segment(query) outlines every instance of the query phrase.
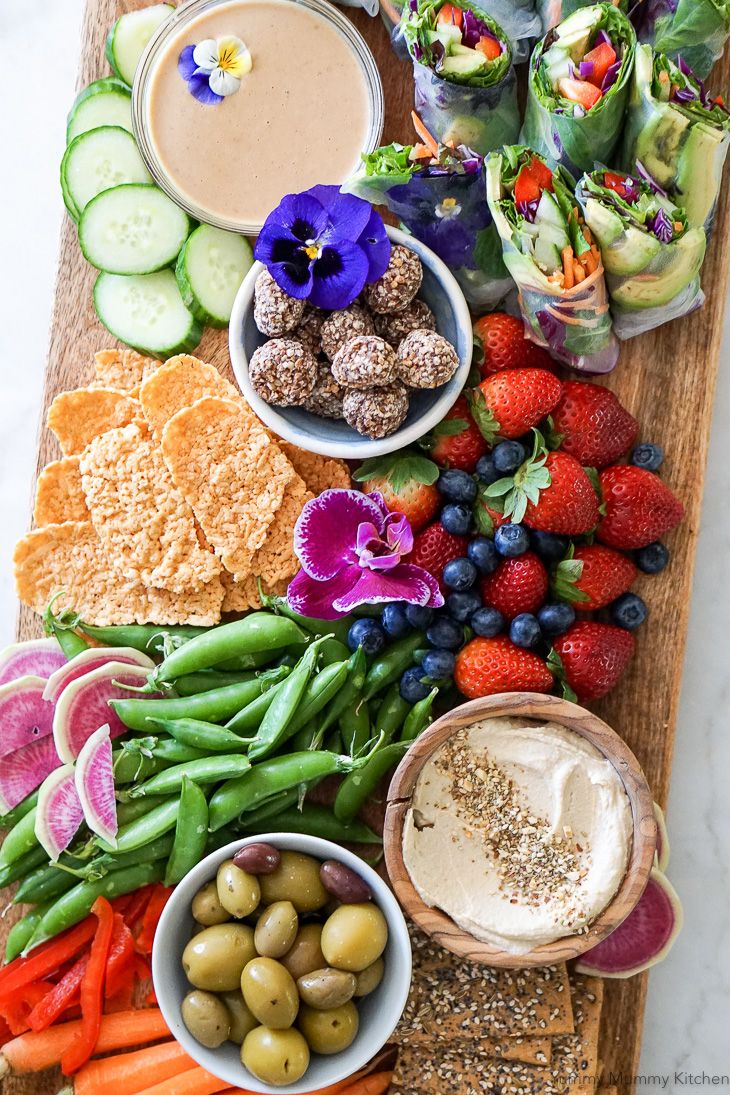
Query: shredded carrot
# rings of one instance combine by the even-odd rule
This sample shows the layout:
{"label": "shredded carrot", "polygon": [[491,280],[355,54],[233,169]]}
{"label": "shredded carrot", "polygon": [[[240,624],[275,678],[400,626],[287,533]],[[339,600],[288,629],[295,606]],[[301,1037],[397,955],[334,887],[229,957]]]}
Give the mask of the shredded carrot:
{"label": "shredded carrot", "polygon": [[597,268],[598,264],[595,256],[592,251],[585,252],[581,257],[586,271],[589,275],[594,273]]}
{"label": "shredded carrot", "polygon": [[582,230],[585,239],[588,244],[593,244],[593,239],[592,234],[588,226],[584,225]]}
{"label": "shredded carrot", "polygon": [[586,272],[581,262],[574,260],[573,267],[573,274],[575,283],[578,284],[585,280],[586,276]]}
{"label": "shredded carrot", "polygon": [[389,1088],[393,1074],[392,1070],[382,1072],[372,1073],[359,1080],[354,1084],[344,1089],[341,1095],[385,1095]]}
{"label": "shredded carrot", "polygon": [[89,1062],[74,1076],[74,1095],[97,1095],[105,1089],[109,1090],[110,1095],[134,1095],[143,1086],[161,1083],[180,1073],[196,1068],[195,1062],[176,1041],[171,1040],[126,1054],[121,1054]]}
{"label": "shredded carrot", "polygon": [[427,159],[432,157],[432,151],[428,146],[422,143],[414,144],[409,157],[412,160]]}
{"label": "shredded carrot", "polygon": [[572,288],[574,284],[573,259],[573,252],[572,247],[566,246],[562,251],[561,255],[563,267],[564,279],[564,285],[566,289]]}
{"label": "shredded carrot", "polygon": [[421,141],[429,148],[433,156],[438,156],[438,144],[426,127],[416,112],[412,110],[411,115],[414,128]]}

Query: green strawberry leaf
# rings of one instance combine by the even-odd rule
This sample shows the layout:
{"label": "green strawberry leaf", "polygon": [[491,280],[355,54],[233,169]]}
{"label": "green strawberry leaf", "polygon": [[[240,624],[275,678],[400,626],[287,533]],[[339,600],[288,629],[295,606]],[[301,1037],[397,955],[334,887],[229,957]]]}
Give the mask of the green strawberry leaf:
{"label": "green strawberry leaf", "polygon": [[473,512],[475,527],[480,535],[492,538],[494,533],[494,522],[491,516],[485,508],[477,502]]}
{"label": "green strawberry leaf", "polygon": [[468,430],[469,424],[467,420],[460,418],[447,419],[437,425],[432,432],[435,437],[456,436]]}
{"label": "green strawberry leaf", "polygon": [[598,472],[594,467],[584,467],[584,471],[588,477],[597,495],[599,503],[599,513],[604,517],[606,513],[606,506]]}
{"label": "green strawberry leaf", "polygon": [[577,702],[577,695],[568,683],[565,674],[564,666],[560,657],[555,649],[551,647],[547,660],[548,669],[553,673],[560,685],[563,697],[571,702]]}
{"label": "green strawberry leaf", "polygon": [[541,490],[547,489],[551,483],[550,471],[545,467],[547,453],[543,438],[538,430],[533,429],[535,439],[532,454],[511,477],[503,478],[488,486],[485,491],[486,497],[503,499],[503,512],[516,523],[522,522],[529,502],[537,506]]}
{"label": "green strawberry leaf", "polygon": [[413,482],[430,485],[436,482],[440,473],[438,466],[431,460],[419,453],[409,450],[404,450],[398,453],[368,459],[356,470],[352,477],[357,482],[363,482],[377,478],[386,478],[397,494]]}
{"label": "green strawberry leaf", "polygon": [[466,397],[473,418],[484,439],[493,446],[499,434],[500,425],[490,408],[488,407],[483,393],[478,387],[467,393]]}
{"label": "green strawberry leaf", "polygon": [[575,545],[571,544],[565,558],[559,562],[554,572],[551,584],[552,592],[556,599],[572,603],[581,603],[590,599],[586,593],[576,587],[576,582],[581,578],[584,566],[583,561],[573,559]]}
{"label": "green strawberry leaf", "polygon": [[552,416],[548,416],[546,420],[547,428],[544,435],[545,439],[545,444],[549,451],[554,451],[559,449],[564,439],[565,435],[556,430]]}

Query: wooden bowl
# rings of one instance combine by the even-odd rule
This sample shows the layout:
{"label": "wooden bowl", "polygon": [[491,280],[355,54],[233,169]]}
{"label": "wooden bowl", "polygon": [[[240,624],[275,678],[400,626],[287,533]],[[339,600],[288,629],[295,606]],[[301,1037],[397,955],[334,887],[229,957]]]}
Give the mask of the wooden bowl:
{"label": "wooden bowl", "polygon": [[[577,705],[558,697],[533,693],[504,693],[464,703],[438,719],[412,745],[398,767],[389,788],[384,830],[385,861],[393,888],[407,915],[427,934],[446,949],[459,956],[496,967],[519,968],[560,963],[574,958],[598,944],[629,915],[644,891],[654,860],[657,835],[652,795],[638,761],[620,737],[598,717]],[[516,955],[479,940],[462,929],[445,913],[425,903],[413,885],[404,862],[402,848],[403,826],[417,779],[426,761],[456,731],[488,717],[499,716],[555,722],[584,737],[612,763],[622,782],[630,803],[633,821],[633,838],[627,869],[620,887],[609,904],[585,933],[569,936],[534,948],[527,953]]]}

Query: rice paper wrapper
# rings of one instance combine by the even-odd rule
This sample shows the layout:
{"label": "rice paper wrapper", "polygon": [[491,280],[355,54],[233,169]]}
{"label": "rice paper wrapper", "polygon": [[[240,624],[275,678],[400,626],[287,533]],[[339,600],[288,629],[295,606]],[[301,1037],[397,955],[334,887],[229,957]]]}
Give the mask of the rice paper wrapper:
{"label": "rice paper wrapper", "polygon": [[[596,0],[537,0],[537,8],[541,21],[541,34],[545,34],[548,30],[557,25],[576,10],[590,5]],[[629,7],[628,0],[621,0],[616,5],[623,13],[628,13]]]}
{"label": "rice paper wrapper", "polygon": [[644,0],[642,17],[639,28],[639,41],[650,44],[657,52],[664,53],[675,59],[681,56],[699,77],[705,80],[715,62],[722,56],[725,43],[730,35],[730,6],[726,0]]}
{"label": "rice paper wrapper", "polygon": [[541,23],[539,15],[535,9],[535,0],[483,0],[482,6],[488,13],[504,30],[511,43],[515,63],[522,63],[528,59],[534,40],[539,37],[541,30]]}
{"label": "rice paper wrapper", "polygon": [[389,36],[392,48],[397,56],[405,60],[410,57],[400,24],[402,8],[401,0],[380,0],[380,16]]}
{"label": "rice paper wrapper", "polygon": [[414,61],[415,109],[427,128],[440,143],[466,146],[482,156],[504,144],[515,143],[520,127],[516,75],[512,66],[498,85],[487,87],[474,87],[457,84],[439,77],[427,66]]}

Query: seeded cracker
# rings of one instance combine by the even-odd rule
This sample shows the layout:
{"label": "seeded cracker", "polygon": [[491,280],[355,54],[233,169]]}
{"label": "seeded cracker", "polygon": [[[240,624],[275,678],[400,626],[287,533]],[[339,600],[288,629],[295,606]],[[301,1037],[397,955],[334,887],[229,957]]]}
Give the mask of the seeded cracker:
{"label": "seeded cracker", "polygon": [[109,349],[100,351],[95,354],[95,379],[93,386],[107,387],[135,394],[145,379],[161,365],[157,359],[144,356],[131,349]]}
{"label": "seeded cracker", "polygon": [[55,434],[64,455],[79,455],[94,438],[110,430],[128,425],[141,416],[140,404],[122,392],[106,388],[81,388],[64,392],[56,396],[48,411],[47,426]]}
{"label": "seeded cracker", "polygon": [[352,485],[349,468],[344,461],[326,457],[301,449],[289,442],[279,441],[279,446],[293,466],[295,471],[304,481],[309,491],[316,495],[320,494],[323,490],[333,488],[349,489]]}
{"label": "seeded cracker", "polygon": [[71,521],[88,521],[89,515],[82,487],[78,456],[70,456],[48,464],[39,475],[36,487],[34,514],[34,521],[37,527]]}
{"label": "seeded cracker", "polygon": [[179,411],[207,396],[218,396],[224,399],[238,400],[243,408],[248,408],[235,387],[222,376],[215,367],[190,355],[178,355],[169,359],[150,377],[143,383],[139,395],[144,415],[153,433],[159,435],[168,421]]}
{"label": "seeded cracker", "polygon": [[199,590],[219,576],[221,568],[213,553],[199,542],[192,509],[174,483],[160,450],[145,429],[136,424],[108,432],[92,442],[81,457],[82,483],[93,524],[114,566],[127,577],[153,587],[181,593]]}

